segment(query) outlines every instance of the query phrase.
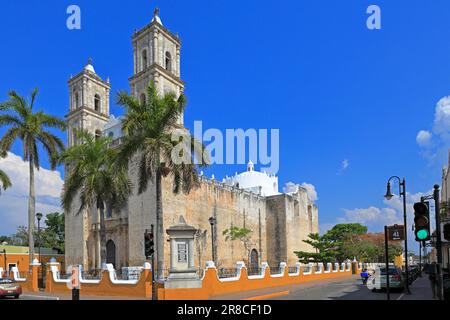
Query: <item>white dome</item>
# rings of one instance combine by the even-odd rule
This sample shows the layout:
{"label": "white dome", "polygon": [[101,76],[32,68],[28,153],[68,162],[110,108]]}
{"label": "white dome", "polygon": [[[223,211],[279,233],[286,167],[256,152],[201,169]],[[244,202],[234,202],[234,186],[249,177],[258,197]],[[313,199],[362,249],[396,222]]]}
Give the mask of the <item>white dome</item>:
{"label": "white dome", "polygon": [[225,179],[225,182],[229,185],[235,186],[240,188],[246,190],[259,194],[263,196],[269,196],[279,194],[278,187],[278,177],[269,175],[263,172],[254,171],[254,164],[250,161],[247,166],[247,171]]}
{"label": "white dome", "polygon": [[87,64],[84,68],[84,70],[89,71],[93,73],[95,73],[95,70],[92,64],[92,59],[89,59]]}

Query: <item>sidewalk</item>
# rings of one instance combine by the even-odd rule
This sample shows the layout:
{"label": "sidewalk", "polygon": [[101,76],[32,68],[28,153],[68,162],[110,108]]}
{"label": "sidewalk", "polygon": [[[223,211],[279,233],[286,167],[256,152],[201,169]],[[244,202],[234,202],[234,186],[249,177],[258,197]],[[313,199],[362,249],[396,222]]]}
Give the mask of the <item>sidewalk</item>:
{"label": "sidewalk", "polygon": [[429,279],[427,274],[423,273],[422,277],[417,278],[410,287],[411,294],[410,295],[406,294],[402,294],[398,299],[399,300],[434,300],[432,296],[432,291]]}

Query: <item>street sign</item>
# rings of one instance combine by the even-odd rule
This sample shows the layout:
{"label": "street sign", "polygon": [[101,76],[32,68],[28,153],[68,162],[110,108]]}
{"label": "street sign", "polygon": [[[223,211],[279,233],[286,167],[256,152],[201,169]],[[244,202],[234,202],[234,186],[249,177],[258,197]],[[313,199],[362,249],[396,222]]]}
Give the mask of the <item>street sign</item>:
{"label": "street sign", "polygon": [[400,241],[404,240],[405,236],[405,230],[404,225],[394,225],[392,226],[388,226],[388,236],[390,241]]}

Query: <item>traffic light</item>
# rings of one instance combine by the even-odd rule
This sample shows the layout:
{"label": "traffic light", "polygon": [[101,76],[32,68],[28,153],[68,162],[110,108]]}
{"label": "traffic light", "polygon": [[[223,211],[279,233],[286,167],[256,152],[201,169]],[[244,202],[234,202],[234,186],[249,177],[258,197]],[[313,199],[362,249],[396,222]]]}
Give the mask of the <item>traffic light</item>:
{"label": "traffic light", "polygon": [[144,235],[145,247],[145,254],[146,258],[150,258],[153,255],[154,251],[154,243],[153,232],[150,232],[147,230]]}
{"label": "traffic light", "polygon": [[445,224],[443,228],[444,230],[444,239],[448,241],[450,241],[450,223],[446,223],[448,224]]}
{"label": "traffic light", "polygon": [[429,202],[419,202],[414,204],[414,209],[415,219],[414,217],[415,228],[414,232],[415,232],[416,241],[425,241],[430,240],[430,221]]}

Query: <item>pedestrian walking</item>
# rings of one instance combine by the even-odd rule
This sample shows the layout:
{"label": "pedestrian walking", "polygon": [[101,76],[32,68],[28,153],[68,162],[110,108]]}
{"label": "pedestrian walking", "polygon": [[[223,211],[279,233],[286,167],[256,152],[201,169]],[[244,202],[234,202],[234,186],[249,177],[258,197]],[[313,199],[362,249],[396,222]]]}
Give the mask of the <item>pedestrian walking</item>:
{"label": "pedestrian walking", "polygon": [[437,287],[437,266],[436,262],[432,262],[434,263],[428,265],[428,271],[430,283],[432,291],[433,299],[436,299]]}

